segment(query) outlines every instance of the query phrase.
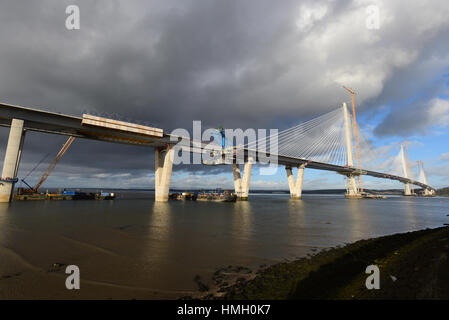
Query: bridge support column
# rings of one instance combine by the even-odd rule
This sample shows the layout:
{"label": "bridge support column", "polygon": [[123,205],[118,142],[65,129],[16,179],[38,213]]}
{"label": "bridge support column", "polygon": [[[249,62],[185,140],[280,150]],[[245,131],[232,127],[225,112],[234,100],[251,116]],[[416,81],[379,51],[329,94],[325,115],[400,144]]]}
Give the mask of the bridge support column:
{"label": "bridge support column", "polygon": [[0,183],[0,202],[11,202],[15,181],[5,181],[16,179],[23,147],[24,136],[24,132],[23,128],[24,124],[24,121],[19,119],[12,119],[9,137],[7,146],[5,156],[2,173],[2,180]]}
{"label": "bridge support column", "polygon": [[[404,151],[403,145],[401,145],[401,159],[403,170],[403,174],[406,179],[408,179],[408,175],[407,164]],[[412,195],[411,190],[411,188],[409,183],[404,183],[404,195],[406,196],[410,196]]]}
{"label": "bridge support column", "polygon": [[290,192],[290,196],[292,200],[297,200],[301,199],[302,195],[303,178],[304,174],[305,164],[304,164],[297,168],[299,169],[298,170],[296,182],[295,180],[292,172],[292,168],[287,166],[285,169],[286,169]]}
{"label": "bridge support column", "polygon": [[244,166],[243,179],[241,179],[241,177],[240,166],[237,164],[233,164],[233,168],[234,184],[235,192],[237,196],[237,200],[243,201],[247,201],[248,199],[250,180],[252,168],[252,160],[248,159]]}
{"label": "bridge support column", "polygon": [[347,192],[345,196],[347,198],[362,198],[362,196],[358,189],[356,180],[356,176],[351,174],[352,175],[347,175],[346,182],[346,186]]}
{"label": "bridge support column", "polygon": [[[346,141],[346,147],[347,155],[348,167],[353,168],[352,140],[352,135],[350,115],[348,111],[346,103],[343,103],[343,109],[345,125]],[[345,174],[347,178],[346,179],[346,190],[347,188],[346,198],[360,198],[362,197],[357,188],[356,175],[350,174]]]}
{"label": "bridge support column", "polygon": [[155,148],[155,202],[167,202],[169,197],[169,192],[172,172],[173,162],[173,147],[169,146],[166,148]]}

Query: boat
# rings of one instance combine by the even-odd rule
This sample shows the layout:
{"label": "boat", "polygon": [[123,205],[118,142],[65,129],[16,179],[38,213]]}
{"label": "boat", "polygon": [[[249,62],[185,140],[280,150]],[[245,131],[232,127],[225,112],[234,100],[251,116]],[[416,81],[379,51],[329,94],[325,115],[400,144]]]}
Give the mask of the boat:
{"label": "boat", "polygon": [[193,193],[184,192],[182,193],[173,193],[169,195],[169,198],[173,200],[186,200],[195,201],[197,196],[197,195]]}
{"label": "boat", "polygon": [[362,193],[362,198],[367,199],[387,199],[387,197],[383,195],[376,194]]}
{"label": "boat", "polygon": [[231,192],[232,191],[225,190],[224,192],[220,193],[206,193],[204,192],[197,195],[197,201],[204,201],[223,202],[235,202],[237,199],[237,195]]}

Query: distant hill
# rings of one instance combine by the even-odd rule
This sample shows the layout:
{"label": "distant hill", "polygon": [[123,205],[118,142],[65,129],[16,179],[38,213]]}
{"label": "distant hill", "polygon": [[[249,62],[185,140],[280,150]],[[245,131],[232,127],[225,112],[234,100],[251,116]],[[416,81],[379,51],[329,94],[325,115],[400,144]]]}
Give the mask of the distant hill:
{"label": "distant hill", "polygon": [[449,187],[445,187],[447,188],[438,189],[436,193],[439,196],[449,196]]}

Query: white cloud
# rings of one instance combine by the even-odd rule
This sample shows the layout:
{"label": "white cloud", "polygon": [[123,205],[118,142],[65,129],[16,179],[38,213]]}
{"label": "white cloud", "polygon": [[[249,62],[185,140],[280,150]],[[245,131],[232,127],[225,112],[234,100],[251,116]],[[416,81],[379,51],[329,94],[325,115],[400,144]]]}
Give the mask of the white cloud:
{"label": "white cloud", "polygon": [[324,18],[328,11],[327,6],[323,4],[315,2],[311,2],[313,3],[302,4],[299,9],[299,16],[296,21],[296,25],[300,31],[306,31],[311,28],[317,23]]}
{"label": "white cloud", "polygon": [[442,153],[437,159],[437,161],[449,161],[449,152],[445,152],[447,153]]}
{"label": "white cloud", "polygon": [[438,98],[436,98],[429,102],[428,113],[429,117],[428,118],[429,125],[437,125],[445,127],[445,126],[449,125],[449,101]]}

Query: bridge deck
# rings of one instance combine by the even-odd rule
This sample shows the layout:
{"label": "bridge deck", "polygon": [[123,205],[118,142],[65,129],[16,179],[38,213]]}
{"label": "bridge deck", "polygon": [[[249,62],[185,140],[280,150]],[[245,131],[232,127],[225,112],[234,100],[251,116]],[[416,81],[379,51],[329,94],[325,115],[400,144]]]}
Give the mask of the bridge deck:
{"label": "bridge deck", "polygon": [[83,118],[35,109],[12,105],[8,104],[0,103],[0,126],[4,126],[9,127],[13,118],[24,120],[24,127],[26,130],[42,132],[76,137],[81,138],[127,144],[154,147],[158,147],[163,146],[170,142],[170,135],[164,135],[161,137],[151,137],[136,133],[119,131],[110,128],[102,127],[87,126],[82,124]]}

